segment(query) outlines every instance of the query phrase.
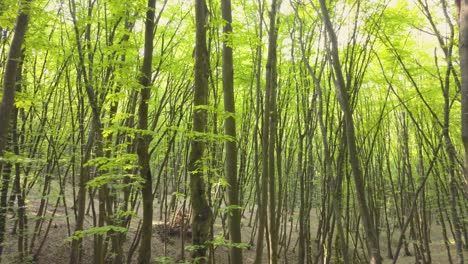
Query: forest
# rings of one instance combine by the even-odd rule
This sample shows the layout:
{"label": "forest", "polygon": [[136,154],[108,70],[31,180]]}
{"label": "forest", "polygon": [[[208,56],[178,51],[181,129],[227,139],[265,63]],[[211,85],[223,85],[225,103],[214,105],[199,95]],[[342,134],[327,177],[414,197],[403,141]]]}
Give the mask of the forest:
{"label": "forest", "polygon": [[74,264],[189,263],[230,264],[295,263],[302,264],[355,263],[468,264],[468,0],[15,0],[0,0],[0,263]]}

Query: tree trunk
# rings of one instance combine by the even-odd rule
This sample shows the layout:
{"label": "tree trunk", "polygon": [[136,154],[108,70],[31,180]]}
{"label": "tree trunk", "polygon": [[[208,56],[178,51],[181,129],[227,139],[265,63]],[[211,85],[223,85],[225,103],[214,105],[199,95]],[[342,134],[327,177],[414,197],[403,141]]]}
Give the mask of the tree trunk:
{"label": "tree trunk", "polygon": [[[267,185],[267,179],[264,170],[266,165],[262,154],[262,174],[258,173],[258,166],[259,162],[258,153],[258,144],[255,145],[255,162],[257,178],[256,176],[257,206],[258,230],[256,248],[256,253],[254,263],[258,264],[262,263],[265,232],[266,220],[266,203],[268,195],[266,187]],[[254,139],[257,144],[258,138],[259,125],[261,118],[260,112],[261,102],[261,81],[262,59],[262,45],[258,45],[256,51],[256,94],[257,92],[256,101],[257,105],[256,110],[256,121]],[[258,37],[262,40],[263,34],[263,24],[261,20],[258,25],[259,28],[258,33]],[[259,16],[262,17],[263,15],[264,6],[263,1],[258,1],[259,7]],[[262,149],[264,149],[264,130],[265,128],[263,123],[261,134]]]}
{"label": "tree trunk", "polygon": [[12,40],[3,78],[3,96],[0,105],[0,128],[0,158],[4,155],[3,151],[7,143],[7,138],[10,126],[4,124],[10,124],[10,117],[14,106],[16,86],[15,88],[16,76],[18,73],[18,68],[22,55],[22,47],[27,29],[29,20],[29,11],[32,0],[20,1],[20,10],[16,22],[14,35]]}
{"label": "tree trunk", "polygon": [[[22,57],[22,47],[27,29],[29,20],[29,11],[32,0],[26,0],[24,1],[20,1],[20,7],[19,14],[16,20],[15,31],[11,44],[5,68],[3,80],[3,96],[0,105],[0,157],[4,158],[4,152],[8,139],[8,135],[10,131],[10,120],[14,106],[16,88],[17,74],[20,74],[19,64]],[[6,216],[6,200],[10,176],[11,166],[0,160],[0,172],[3,176],[2,193],[2,199],[0,218],[0,257],[3,252],[3,247]]]}
{"label": "tree trunk", "polygon": [[275,167],[275,153],[276,131],[276,114],[277,116],[276,101],[277,73],[277,34],[278,30],[276,20],[276,16],[279,5],[278,0],[273,0],[271,5],[270,16],[269,41],[266,68],[265,108],[264,113],[264,141],[263,154],[265,163],[263,172],[266,173],[268,181],[269,197],[269,216],[270,250],[270,263],[275,264],[278,260],[277,252],[278,244],[278,233],[276,221],[276,200]]}
{"label": "tree trunk", "polygon": [[[222,0],[222,15],[226,23],[222,30],[226,38],[223,44],[223,66],[222,73],[224,97],[224,108],[228,116],[225,121],[225,134],[230,137],[225,141],[226,151],[225,175],[227,183],[227,204],[230,209],[228,211],[228,227],[230,240],[234,243],[241,243],[241,212],[239,200],[239,188],[237,180],[237,145],[235,113],[235,104],[233,84],[233,54],[232,47],[229,46],[228,39],[232,31],[231,22],[232,24],[231,0]],[[242,250],[239,246],[234,245],[230,247],[230,259],[231,263],[242,264]]]}
{"label": "tree trunk", "polygon": [[[138,264],[146,264],[151,262],[151,246],[152,230],[153,210],[152,177],[150,167],[150,156],[148,151],[151,138],[148,134],[143,133],[138,136],[137,143],[137,152],[139,160],[140,170],[140,177],[145,180],[142,188],[143,208],[143,220],[141,230],[142,234],[141,236],[138,260]],[[143,65],[141,69],[141,75],[139,82],[142,87],[140,94],[140,104],[138,114],[138,130],[143,131],[148,130],[148,104],[151,92],[152,62],[153,45],[154,33],[153,35],[155,20],[155,10],[156,0],[148,0],[145,25],[145,39]]]}
{"label": "tree trunk", "polygon": [[459,21],[459,29],[460,33],[459,40],[459,54],[460,62],[461,84],[461,96],[462,114],[461,118],[462,122],[462,139],[464,146],[465,157],[464,162],[464,177],[465,197],[468,197],[468,0],[462,0],[460,4]]}
{"label": "tree trunk", "polygon": [[204,171],[203,161],[205,149],[205,143],[201,134],[205,133],[207,129],[207,112],[205,108],[208,103],[208,80],[210,68],[209,65],[209,54],[207,49],[206,38],[208,11],[205,0],[195,0],[196,30],[195,65],[194,99],[193,108],[193,128],[194,138],[192,139],[188,165],[190,176],[190,184],[192,207],[193,211],[192,218],[192,243],[195,247],[193,254],[193,258],[200,263],[206,263],[207,259],[206,255],[207,247],[206,243],[209,239],[210,233],[210,226],[212,222],[212,212],[209,206],[206,196],[206,184],[203,179]]}

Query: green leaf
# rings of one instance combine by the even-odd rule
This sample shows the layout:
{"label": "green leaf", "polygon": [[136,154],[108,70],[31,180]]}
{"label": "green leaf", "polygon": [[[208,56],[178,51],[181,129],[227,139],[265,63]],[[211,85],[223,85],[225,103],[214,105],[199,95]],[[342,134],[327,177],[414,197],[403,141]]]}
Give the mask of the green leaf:
{"label": "green leaf", "polygon": [[93,227],[85,230],[75,231],[73,235],[67,238],[68,241],[74,240],[81,239],[87,236],[94,235],[103,235],[111,231],[125,234],[128,230],[126,228],[118,226],[109,225],[107,226],[97,227]]}

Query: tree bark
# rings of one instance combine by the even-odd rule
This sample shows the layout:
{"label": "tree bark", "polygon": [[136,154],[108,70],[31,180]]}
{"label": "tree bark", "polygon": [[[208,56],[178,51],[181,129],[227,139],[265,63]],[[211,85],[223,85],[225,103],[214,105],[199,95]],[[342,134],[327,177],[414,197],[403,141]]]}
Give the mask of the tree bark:
{"label": "tree bark", "polygon": [[[228,185],[226,199],[229,207],[228,216],[228,225],[230,240],[234,243],[241,243],[241,212],[239,200],[239,188],[237,178],[237,142],[236,131],[235,106],[233,73],[233,53],[232,48],[228,42],[232,31],[231,22],[232,24],[231,0],[222,0],[222,16],[226,23],[222,30],[225,35],[225,39],[223,43],[223,66],[222,73],[224,97],[224,108],[227,115],[225,122],[225,134],[230,137],[225,142],[226,151],[225,174]],[[242,264],[242,249],[236,245],[230,246],[230,259],[231,263]]]}
{"label": "tree bark", "polygon": [[269,41],[266,68],[265,108],[264,112],[265,124],[264,132],[266,132],[263,153],[265,165],[264,166],[264,173],[266,173],[268,180],[269,198],[269,216],[270,250],[270,263],[274,264],[278,262],[278,233],[276,221],[276,186],[275,167],[276,127],[276,118],[277,114],[276,103],[277,73],[277,35],[278,31],[276,15],[279,8],[279,3],[277,0],[273,0],[271,5],[270,16]]}
{"label": "tree bark", "polygon": [[138,264],[146,264],[151,262],[151,246],[152,230],[153,210],[152,177],[150,167],[150,156],[148,150],[151,136],[144,132],[148,129],[148,104],[151,93],[152,61],[155,17],[155,10],[156,0],[148,0],[145,25],[145,38],[143,64],[141,70],[141,75],[139,82],[142,87],[140,94],[140,104],[138,114],[138,129],[142,132],[137,139],[137,152],[139,160],[140,170],[140,177],[145,180],[142,188],[143,210],[143,220],[141,230],[142,234],[141,236],[138,260]]}
{"label": "tree bark", "polygon": [[[266,174],[264,170],[266,165],[262,154],[262,174],[258,173],[258,169],[256,169],[257,208],[258,228],[255,259],[253,263],[258,264],[262,263],[266,221],[266,206],[268,194],[266,187],[267,185],[267,181]],[[257,105],[256,110],[256,123],[254,133],[255,133],[254,138],[255,142],[258,142],[258,135],[261,133],[262,150],[266,147],[263,145],[265,133],[264,131],[265,127],[263,123],[262,131],[259,133],[259,123],[262,118],[260,114],[261,101],[261,82],[262,60],[262,45],[257,45],[256,54],[256,94],[257,92],[256,101]],[[258,26],[258,35],[259,39],[263,39],[263,19],[260,19]],[[259,12],[259,17],[263,17],[264,1],[258,0]],[[255,144],[255,165],[258,168],[259,161],[258,152],[258,144]]]}
{"label": "tree bark", "polygon": [[15,88],[16,76],[18,73],[18,68],[22,55],[22,48],[29,21],[29,13],[32,0],[20,1],[20,10],[16,20],[15,31],[11,44],[5,69],[3,80],[3,96],[0,105],[0,128],[0,157],[4,156],[4,151],[7,141],[10,126],[6,124],[10,124],[11,113],[14,106],[16,87]]}
{"label": "tree bark", "polygon": [[465,159],[464,160],[464,181],[465,197],[468,197],[468,0],[462,0],[460,4],[459,21],[459,54],[460,62],[461,84],[461,96],[462,114],[461,118],[462,122],[462,139],[464,146]]}
{"label": "tree bark", "polygon": [[204,172],[203,160],[205,149],[205,143],[201,134],[205,133],[207,129],[207,114],[206,107],[208,103],[208,80],[210,68],[209,65],[209,54],[207,49],[206,38],[208,11],[205,0],[195,0],[196,32],[195,63],[194,101],[193,106],[193,124],[192,129],[194,136],[191,142],[191,147],[188,166],[190,175],[190,184],[192,207],[193,211],[192,218],[192,243],[195,247],[193,254],[193,258],[200,263],[206,263],[207,259],[206,255],[207,247],[206,243],[209,239],[210,233],[210,225],[212,221],[212,213],[206,195],[206,184],[203,178]]}
{"label": "tree bark", "polygon": [[[10,132],[10,120],[14,107],[16,88],[17,75],[20,74],[20,61],[22,58],[22,48],[29,21],[29,13],[32,0],[27,0],[23,1],[20,1],[20,9],[16,21],[14,35],[11,44],[5,68],[3,80],[3,95],[2,100],[0,103],[0,157],[4,158],[4,152],[8,139],[8,135]],[[5,233],[6,209],[6,200],[10,177],[11,166],[0,160],[0,173],[3,173],[2,196],[2,206],[0,214],[0,257],[3,252],[3,245]]]}
{"label": "tree bark", "polygon": [[[459,1],[459,29],[460,33],[459,40],[459,54],[460,62],[461,84],[461,96],[462,114],[461,118],[462,124],[462,141],[463,141],[465,157],[464,162],[464,193],[465,198],[468,197],[468,0]],[[458,240],[457,246],[458,264],[464,264],[463,253],[461,247],[461,242],[459,238]],[[461,236],[458,233],[458,238]]]}

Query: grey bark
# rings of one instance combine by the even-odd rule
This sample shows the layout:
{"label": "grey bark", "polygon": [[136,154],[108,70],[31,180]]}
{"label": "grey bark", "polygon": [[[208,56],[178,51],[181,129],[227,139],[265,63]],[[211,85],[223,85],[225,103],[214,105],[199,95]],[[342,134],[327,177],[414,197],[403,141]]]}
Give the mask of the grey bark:
{"label": "grey bark", "polygon": [[9,130],[9,124],[14,104],[16,87],[15,87],[16,77],[18,73],[18,68],[22,55],[22,48],[29,21],[29,11],[32,0],[20,1],[20,10],[16,20],[14,36],[12,40],[3,78],[3,96],[0,105],[0,158],[4,155],[3,151],[7,143],[7,137]]}
{"label": "grey bark", "polygon": [[464,152],[465,156],[464,163],[464,181],[465,197],[468,197],[468,0],[462,0],[460,4],[459,21],[459,53],[460,63],[461,85],[461,96],[462,114],[461,118],[462,122],[462,139],[464,147]]}
{"label": "grey bark", "polygon": [[[228,115],[225,121],[225,134],[230,137],[225,142],[226,151],[225,172],[228,184],[226,197],[227,205],[231,208],[228,212],[228,225],[230,240],[234,243],[241,243],[241,212],[239,198],[239,189],[237,177],[237,143],[236,130],[235,109],[234,86],[233,52],[228,40],[232,31],[231,25],[232,21],[231,0],[222,0],[222,15],[226,23],[223,29],[226,38],[223,44],[223,67],[222,71],[224,98],[224,107],[225,111]],[[235,245],[230,247],[230,259],[231,263],[242,264],[242,249]]]}
{"label": "grey bark", "polygon": [[[137,152],[139,160],[140,170],[140,177],[145,180],[142,188],[143,208],[143,220],[142,224],[140,245],[138,259],[138,264],[146,264],[151,262],[151,245],[152,231],[153,209],[152,180],[152,176],[150,166],[149,144],[151,140],[151,136],[142,132],[137,139]],[[143,131],[148,130],[148,104],[151,93],[152,60],[155,19],[155,10],[156,0],[148,0],[145,25],[145,38],[143,64],[141,70],[141,76],[139,80],[140,85],[143,87],[140,93],[140,103],[138,113],[138,130]]]}
{"label": "grey bark", "polygon": [[[22,48],[27,30],[29,21],[29,13],[32,0],[20,1],[20,9],[16,20],[14,36],[13,37],[10,48],[3,78],[3,95],[2,100],[0,103],[0,157],[4,158],[4,152],[8,139],[8,135],[10,132],[10,120],[14,106],[16,87],[16,82],[19,71],[20,60],[22,59]],[[6,216],[6,208],[1,208],[2,212],[0,214],[0,257],[3,252],[3,247],[4,235]],[[3,167],[6,167],[4,162],[0,160],[0,174],[3,170]],[[2,201],[6,201],[6,192],[2,196]],[[9,182],[4,182],[2,186],[4,185],[8,186]],[[9,177],[2,179],[9,181]],[[4,175],[9,171],[4,171]]]}
{"label": "grey bark", "polygon": [[206,253],[208,245],[206,243],[210,237],[210,228],[212,221],[213,215],[206,196],[207,192],[205,180],[203,178],[204,173],[203,162],[206,145],[201,134],[205,133],[207,129],[207,112],[205,108],[208,104],[208,80],[210,67],[209,66],[209,54],[207,48],[206,37],[208,14],[208,10],[205,0],[195,0],[196,32],[195,63],[195,78],[194,89],[193,114],[193,124],[192,129],[194,136],[191,142],[191,147],[189,155],[189,162],[188,167],[190,175],[190,194],[193,212],[192,217],[192,244],[197,247],[193,252],[193,258],[199,263],[207,263]]}

